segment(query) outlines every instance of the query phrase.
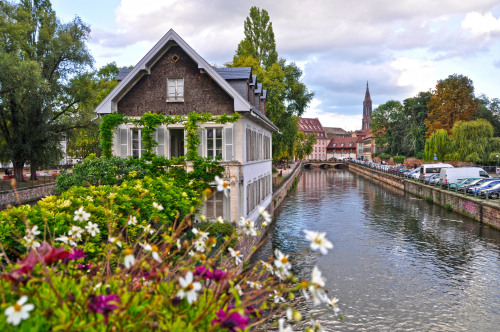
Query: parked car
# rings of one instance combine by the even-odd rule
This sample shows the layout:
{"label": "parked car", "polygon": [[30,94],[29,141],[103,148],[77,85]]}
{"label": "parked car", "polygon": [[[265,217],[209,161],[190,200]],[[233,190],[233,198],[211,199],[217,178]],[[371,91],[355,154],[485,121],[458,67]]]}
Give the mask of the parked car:
{"label": "parked car", "polygon": [[435,178],[439,177],[439,173],[436,173],[431,175],[427,177],[424,177],[423,179],[424,183],[428,184],[432,184],[431,183],[430,181]]}
{"label": "parked car", "polygon": [[464,184],[458,187],[458,192],[466,193],[468,188],[478,185],[479,185],[487,181],[487,179],[477,179],[470,182],[471,183]]}
{"label": "parked car", "polygon": [[478,195],[479,191],[485,189],[490,188],[494,185],[498,183],[500,183],[500,179],[489,179],[487,180],[481,184],[474,186],[471,187],[467,189],[467,193],[473,195]]}
{"label": "parked car", "polygon": [[437,164],[424,164],[420,166],[420,175],[419,180],[426,182],[423,180],[427,177],[429,177],[434,174],[439,174],[442,168],[453,168],[453,166],[449,164],[439,163]]}
{"label": "parked car", "polygon": [[493,199],[498,199],[500,195],[500,183],[498,183],[489,188],[485,189],[479,191],[479,196],[481,197]]}
{"label": "parked car", "polygon": [[[479,179],[481,178],[467,178],[455,183],[450,183],[449,185],[449,189],[452,190],[457,191],[460,185],[470,184],[473,180]],[[448,187],[444,184],[442,184],[443,187]]]}
{"label": "parked car", "polygon": [[491,178],[488,173],[481,168],[477,167],[462,167],[460,168],[441,168],[440,173],[441,183],[445,186],[451,183],[455,183],[461,180],[468,178]]}

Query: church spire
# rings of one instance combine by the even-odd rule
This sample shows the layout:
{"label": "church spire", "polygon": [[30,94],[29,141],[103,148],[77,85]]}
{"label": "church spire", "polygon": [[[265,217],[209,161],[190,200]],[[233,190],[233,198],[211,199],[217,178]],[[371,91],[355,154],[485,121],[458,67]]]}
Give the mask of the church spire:
{"label": "church spire", "polygon": [[366,130],[370,129],[371,116],[372,112],[372,101],[370,95],[368,83],[368,80],[367,82],[366,89],[365,98],[363,102],[363,111],[362,130]]}

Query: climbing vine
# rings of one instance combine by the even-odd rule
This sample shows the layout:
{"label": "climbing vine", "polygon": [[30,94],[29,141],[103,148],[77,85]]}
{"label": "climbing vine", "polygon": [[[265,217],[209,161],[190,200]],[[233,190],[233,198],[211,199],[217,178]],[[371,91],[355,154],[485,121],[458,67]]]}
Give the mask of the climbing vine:
{"label": "climbing vine", "polygon": [[138,127],[142,127],[142,139],[144,151],[142,158],[147,161],[152,161],[155,156],[153,150],[158,144],[153,136],[158,126],[178,123],[182,123],[186,132],[186,145],[187,151],[186,156],[186,160],[194,161],[198,159],[198,147],[200,143],[200,139],[198,133],[198,129],[201,123],[212,122],[223,124],[230,122],[237,122],[241,116],[237,113],[230,115],[223,114],[218,116],[207,113],[201,113],[191,112],[187,117],[181,116],[168,116],[147,112],[140,119],[126,117],[122,114],[115,113],[104,116],[100,129],[101,146],[104,157],[112,157],[113,138],[113,134],[117,126],[126,123],[131,123]]}

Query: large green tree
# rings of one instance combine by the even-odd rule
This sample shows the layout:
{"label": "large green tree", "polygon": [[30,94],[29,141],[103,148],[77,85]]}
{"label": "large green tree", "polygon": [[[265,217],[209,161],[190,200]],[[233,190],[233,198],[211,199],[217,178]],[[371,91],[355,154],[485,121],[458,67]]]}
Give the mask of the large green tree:
{"label": "large green tree", "polygon": [[426,120],[427,130],[426,136],[428,137],[439,129],[443,129],[450,133],[453,126],[457,121],[468,121],[472,119],[479,106],[474,94],[474,88],[472,80],[462,75],[454,74],[443,80],[439,80],[428,104],[429,112]]}
{"label": "large green tree", "polygon": [[461,160],[465,160],[470,159],[469,155],[477,154],[480,159],[476,161],[482,161],[487,162],[489,158],[489,154],[493,151],[489,148],[493,145],[491,141],[493,137],[494,129],[490,123],[484,119],[480,119],[472,121],[460,121],[456,122],[452,129],[454,159]]}
{"label": "large green tree", "polygon": [[402,153],[407,156],[415,156],[419,157],[423,156],[425,144],[425,136],[427,128],[425,122],[428,113],[427,104],[430,102],[431,92],[420,92],[414,97],[405,99],[403,103],[403,111],[405,118],[405,132],[406,136],[405,143],[405,151]]}
{"label": "large green tree", "polygon": [[269,15],[267,11],[254,6],[255,7],[251,7],[249,16],[245,19],[244,26],[244,33],[245,37],[239,44],[236,52],[238,57],[248,56],[249,55],[259,60],[259,65],[267,69],[278,60],[278,55],[276,51],[276,44],[273,30]]}
{"label": "large green tree", "polygon": [[500,134],[500,99],[497,98],[489,99],[486,95],[482,94],[477,98],[478,104],[479,102],[479,107],[472,119],[474,120],[479,119],[484,119],[488,121],[492,125],[494,129],[494,136],[499,138]]}
{"label": "large green tree", "polygon": [[403,106],[399,101],[391,100],[373,110],[371,118],[371,129],[377,141],[377,145],[382,147],[384,151],[390,154],[395,155],[403,153],[402,145],[404,134],[405,134],[402,128],[404,124],[403,111]]}
{"label": "large green tree", "polygon": [[426,141],[425,145],[424,160],[429,161],[433,161],[435,156],[438,161],[444,161],[446,156],[451,152],[452,148],[452,142],[449,136],[447,131],[443,129],[439,129],[429,137]]}
{"label": "large green tree", "polygon": [[[5,144],[0,146],[2,159],[7,159],[13,161],[16,180],[23,181],[22,169],[25,163],[29,163],[34,170],[45,163],[56,161],[60,156],[59,143],[63,132],[82,126],[78,114],[80,104],[91,97],[92,92],[88,84],[92,76],[87,71],[93,60],[85,45],[91,29],[77,17],[68,23],[60,23],[48,0],[22,0],[18,3],[0,2],[0,125],[2,138]],[[36,177],[36,172],[32,171],[32,176]]]}
{"label": "large green tree", "polygon": [[299,132],[296,139],[294,143],[294,154],[299,160],[303,160],[306,156],[310,155],[314,150],[314,145],[315,145],[317,141],[315,133],[311,133],[307,134]]}
{"label": "large green tree", "polygon": [[263,83],[263,87],[268,90],[266,106],[266,115],[281,131],[273,134],[273,157],[276,159],[285,157],[289,158],[293,156],[294,143],[298,133],[298,126],[295,118],[301,116],[310,103],[314,95],[301,80],[302,70],[293,62],[289,63],[284,59],[278,59],[274,35],[267,11],[252,6],[250,14],[245,21],[245,38],[239,44],[232,62],[225,64],[230,67],[252,67],[253,73],[257,75],[258,80]]}

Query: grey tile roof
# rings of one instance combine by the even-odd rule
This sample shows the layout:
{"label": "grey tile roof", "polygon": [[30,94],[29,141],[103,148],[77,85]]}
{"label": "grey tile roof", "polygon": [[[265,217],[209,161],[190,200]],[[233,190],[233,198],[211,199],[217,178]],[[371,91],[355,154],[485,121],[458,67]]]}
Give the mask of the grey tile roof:
{"label": "grey tile roof", "polygon": [[116,79],[119,81],[123,80],[133,69],[120,69],[119,74],[118,74]]}
{"label": "grey tile roof", "polygon": [[267,97],[267,91],[265,88],[262,92],[261,100],[262,99],[264,99],[264,101]]}
{"label": "grey tile roof", "polygon": [[234,79],[249,79],[250,77],[251,71],[251,67],[236,67],[234,68],[215,68],[215,69],[219,75],[223,78],[227,80]]}
{"label": "grey tile roof", "polygon": [[252,82],[248,85],[253,85],[251,86],[255,85],[255,84],[257,80],[257,76],[256,75],[252,75]]}
{"label": "grey tile roof", "polygon": [[262,90],[262,83],[257,83],[257,88],[255,89],[255,93],[258,94],[260,94]]}

